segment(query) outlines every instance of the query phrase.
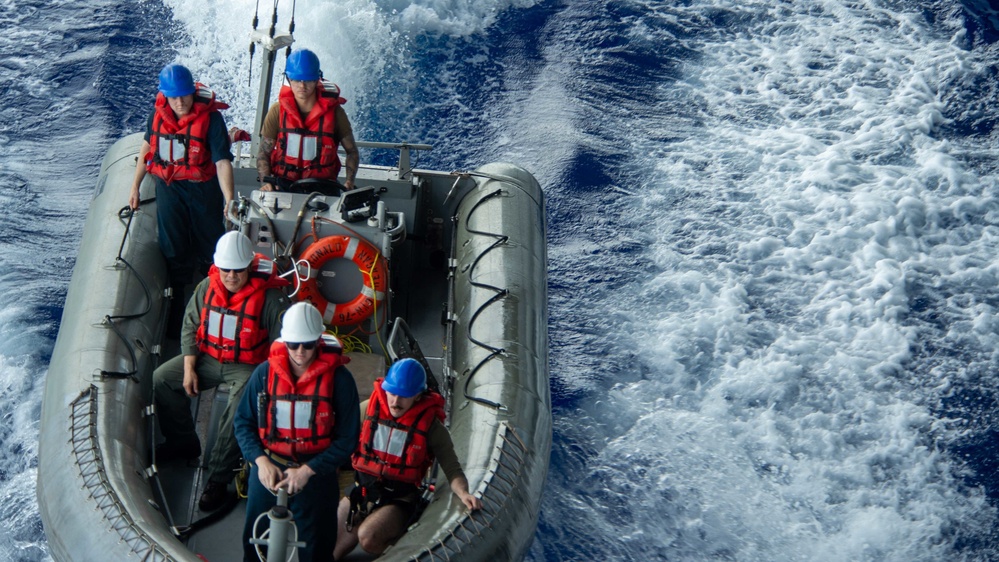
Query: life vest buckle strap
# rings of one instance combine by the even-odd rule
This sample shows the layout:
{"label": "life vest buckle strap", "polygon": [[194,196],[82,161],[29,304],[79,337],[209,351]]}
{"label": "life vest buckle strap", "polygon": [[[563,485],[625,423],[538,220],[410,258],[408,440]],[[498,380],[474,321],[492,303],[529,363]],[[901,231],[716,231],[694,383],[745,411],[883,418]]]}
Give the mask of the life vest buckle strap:
{"label": "life vest buckle strap", "polygon": [[355,524],[367,517],[380,498],[380,492],[377,484],[367,485],[362,485],[355,480],[355,485],[349,494],[350,508],[345,522],[345,527],[348,532],[353,530]]}

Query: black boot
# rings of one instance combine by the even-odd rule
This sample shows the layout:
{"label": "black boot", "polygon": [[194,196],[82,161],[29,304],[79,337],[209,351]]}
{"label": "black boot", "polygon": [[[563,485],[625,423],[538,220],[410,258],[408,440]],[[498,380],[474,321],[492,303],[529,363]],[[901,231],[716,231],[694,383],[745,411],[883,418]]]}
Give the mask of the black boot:
{"label": "black boot", "polygon": [[228,486],[228,482],[220,482],[209,480],[199,500],[199,509],[203,512],[213,511],[221,507],[229,497]]}
{"label": "black boot", "polygon": [[186,308],[185,289],[185,285],[181,284],[171,284],[172,296],[169,306],[166,333],[166,337],[170,339],[179,339],[182,330],[184,314]]}

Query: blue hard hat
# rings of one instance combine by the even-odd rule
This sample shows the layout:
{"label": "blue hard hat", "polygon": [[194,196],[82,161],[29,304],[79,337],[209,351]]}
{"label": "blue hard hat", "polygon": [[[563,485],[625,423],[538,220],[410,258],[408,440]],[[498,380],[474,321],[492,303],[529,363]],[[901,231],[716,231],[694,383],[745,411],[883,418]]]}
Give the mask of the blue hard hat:
{"label": "blue hard hat", "polygon": [[420,394],[426,387],[426,373],[422,365],[413,358],[405,358],[391,365],[380,387],[387,392],[405,398],[409,398]]}
{"label": "blue hard hat", "polygon": [[302,81],[312,81],[320,79],[322,76],[319,59],[315,53],[306,49],[301,49],[291,53],[287,59],[285,73],[288,79]]}
{"label": "blue hard hat", "polygon": [[163,68],[159,74],[159,90],[165,97],[180,97],[195,93],[195,84],[191,72],[184,65],[172,64]]}

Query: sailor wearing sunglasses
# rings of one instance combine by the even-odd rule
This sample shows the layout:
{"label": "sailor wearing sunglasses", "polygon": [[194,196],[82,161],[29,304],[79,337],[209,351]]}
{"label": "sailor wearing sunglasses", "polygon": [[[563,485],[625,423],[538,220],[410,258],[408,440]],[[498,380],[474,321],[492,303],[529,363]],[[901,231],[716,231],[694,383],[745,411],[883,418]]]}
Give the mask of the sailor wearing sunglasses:
{"label": "sailor wearing sunglasses", "polygon": [[[333,550],[337,520],[336,506],[339,496],[337,468],[348,462],[357,444],[360,428],[359,398],[352,374],[343,365],[349,362],[336,338],[326,334],[321,315],[312,304],[301,302],[293,305],[284,316],[280,339],[271,345],[269,359],[255,370],[248,383],[236,414],[235,433],[244,457],[251,465],[243,538],[244,560],[258,560],[254,546],[248,544],[258,517],[276,504],[276,489],[283,488],[290,494],[289,505],[298,530],[298,539],[306,544],[299,552],[299,561],[328,560]],[[255,533],[258,538],[266,528],[267,517],[263,517]]]}
{"label": "sailor wearing sunglasses", "polygon": [[157,418],[166,442],[156,448],[156,462],[162,464],[175,459],[192,460],[202,453],[191,412],[190,400],[202,391],[225,383],[229,385],[228,401],[219,421],[218,432],[208,463],[208,481],[199,501],[201,511],[213,511],[224,505],[231,496],[228,486],[240,464],[240,454],[233,430],[233,419],[244,385],[255,367],[267,359],[269,347],[281,331],[281,316],[291,303],[281,289],[289,283],[278,276],[273,262],[262,255],[254,252],[250,238],[233,230],[223,235],[218,241],[208,276],[196,287],[185,311],[180,341],[182,353],[155,369],[153,377]]}

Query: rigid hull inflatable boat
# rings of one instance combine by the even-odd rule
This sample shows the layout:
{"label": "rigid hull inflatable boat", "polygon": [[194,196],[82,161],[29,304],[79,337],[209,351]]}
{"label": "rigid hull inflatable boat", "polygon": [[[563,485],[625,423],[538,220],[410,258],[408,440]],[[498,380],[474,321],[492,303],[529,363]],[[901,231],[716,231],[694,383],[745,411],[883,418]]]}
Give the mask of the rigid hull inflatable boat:
{"label": "rigid hull inflatable boat", "polygon": [[[551,446],[551,415],[548,378],[545,215],[542,189],[532,175],[514,164],[493,163],[465,173],[411,169],[411,151],[430,149],[424,145],[358,142],[363,151],[395,150],[397,166],[361,166],[351,192],[261,192],[251,160],[236,158],[236,199],[229,213],[234,224],[254,242],[256,251],[275,259],[292,282],[293,300],[308,298],[325,310],[326,320],[340,336],[361,342],[349,356],[362,401],[393,358],[413,357],[423,362],[447,401],[449,429],[473,493],[483,499],[484,509],[470,514],[450,491],[443,475],[430,471],[436,482],[423,515],[379,560],[461,560],[520,559],[533,539]],[[168,290],[166,267],[158,248],[153,178],[142,182],[143,206],[133,214],[125,207],[143,136],[135,133],[116,142],[105,156],[85,228],[45,386],[39,445],[38,500],[51,554],[57,560],[240,560],[244,501],[222,516],[199,513],[196,501],[206,481],[204,456],[196,463],[156,467],[150,456],[157,437],[155,409],[150,407],[152,370],[180,349],[165,333],[170,300],[186,298]],[[224,387],[202,394],[194,407],[205,452],[210,451],[214,421],[225,403]],[[271,52],[291,43],[290,36],[255,39]],[[257,128],[270,91],[269,77],[261,87]]]}

